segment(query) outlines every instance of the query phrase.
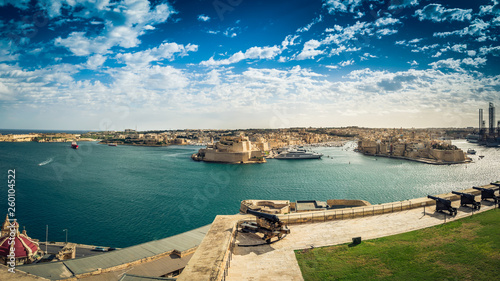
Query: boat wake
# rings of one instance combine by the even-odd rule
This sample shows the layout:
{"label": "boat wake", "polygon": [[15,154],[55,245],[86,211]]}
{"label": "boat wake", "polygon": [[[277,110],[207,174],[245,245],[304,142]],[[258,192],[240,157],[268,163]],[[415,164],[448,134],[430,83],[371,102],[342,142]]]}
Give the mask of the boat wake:
{"label": "boat wake", "polygon": [[38,164],[39,166],[43,166],[52,162],[53,160],[53,158],[51,158],[47,159],[47,160],[42,162]]}

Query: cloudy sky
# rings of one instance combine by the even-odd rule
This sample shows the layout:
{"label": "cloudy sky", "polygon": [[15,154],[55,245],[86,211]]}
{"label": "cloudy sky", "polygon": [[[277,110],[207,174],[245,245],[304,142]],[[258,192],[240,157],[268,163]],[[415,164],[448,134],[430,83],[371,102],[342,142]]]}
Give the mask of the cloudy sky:
{"label": "cloudy sky", "polygon": [[354,125],[372,127],[464,127],[477,125],[477,108],[487,108],[489,101],[500,107],[500,0],[450,1],[418,0],[281,0],[271,1],[249,0],[45,0],[0,0],[0,129],[62,129],[95,130],[205,128],[270,128],[299,126],[330,127]]}

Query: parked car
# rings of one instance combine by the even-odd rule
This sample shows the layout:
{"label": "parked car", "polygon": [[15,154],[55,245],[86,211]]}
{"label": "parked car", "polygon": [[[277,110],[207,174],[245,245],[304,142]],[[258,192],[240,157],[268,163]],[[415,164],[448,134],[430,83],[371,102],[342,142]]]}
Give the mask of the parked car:
{"label": "parked car", "polygon": [[100,251],[104,252],[108,250],[102,247],[96,247],[92,250],[96,251]]}

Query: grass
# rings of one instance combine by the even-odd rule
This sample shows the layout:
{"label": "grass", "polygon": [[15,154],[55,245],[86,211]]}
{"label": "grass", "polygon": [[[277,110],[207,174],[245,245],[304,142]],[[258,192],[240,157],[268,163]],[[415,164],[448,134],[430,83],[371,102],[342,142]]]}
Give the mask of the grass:
{"label": "grass", "polygon": [[494,209],[486,212],[438,226],[382,238],[364,241],[359,245],[351,247],[347,244],[328,247],[300,250],[295,251],[298,262],[305,280],[436,280],[500,280],[500,209]]}

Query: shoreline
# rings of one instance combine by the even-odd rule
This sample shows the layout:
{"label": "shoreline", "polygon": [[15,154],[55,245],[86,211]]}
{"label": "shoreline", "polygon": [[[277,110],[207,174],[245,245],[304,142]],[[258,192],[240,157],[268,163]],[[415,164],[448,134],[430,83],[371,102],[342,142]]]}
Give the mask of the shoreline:
{"label": "shoreline", "polygon": [[357,152],[361,153],[362,155],[367,156],[381,157],[398,159],[417,162],[434,165],[446,165],[465,164],[472,163],[472,159],[468,158],[466,160],[462,161],[445,162],[437,160],[430,159],[424,158],[411,158],[403,156],[396,156],[379,154],[375,154],[365,153],[358,150]]}

